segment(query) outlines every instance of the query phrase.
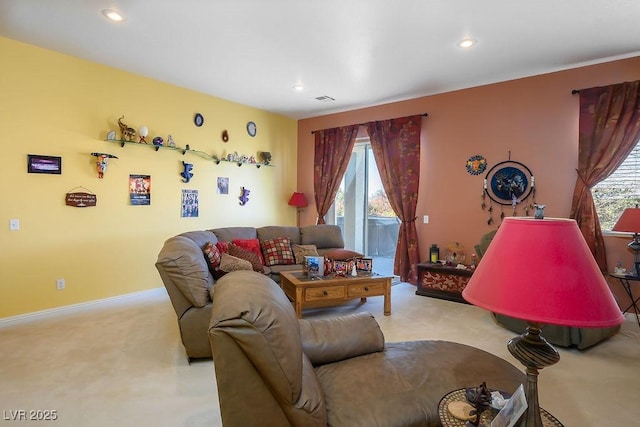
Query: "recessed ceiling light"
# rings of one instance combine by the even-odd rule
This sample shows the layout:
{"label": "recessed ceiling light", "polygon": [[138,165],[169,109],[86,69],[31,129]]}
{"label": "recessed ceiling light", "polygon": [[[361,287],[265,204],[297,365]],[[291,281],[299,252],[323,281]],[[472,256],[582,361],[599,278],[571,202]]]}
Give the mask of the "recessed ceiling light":
{"label": "recessed ceiling light", "polygon": [[474,39],[470,38],[465,38],[458,43],[458,46],[462,48],[469,48],[475,45],[478,42]]}
{"label": "recessed ceiling light", "polygon": [[116,22],[120,22],[124,21],[124,17],[118,12],[112,9],[105,9],[101,11],[103,15],[111,20]]}
{"label": "recessed ceiling light", "polygon": [[293,86],[293,89],[298,92],[302,92],[304,90],[304,86],[301,84],[297,84]]}

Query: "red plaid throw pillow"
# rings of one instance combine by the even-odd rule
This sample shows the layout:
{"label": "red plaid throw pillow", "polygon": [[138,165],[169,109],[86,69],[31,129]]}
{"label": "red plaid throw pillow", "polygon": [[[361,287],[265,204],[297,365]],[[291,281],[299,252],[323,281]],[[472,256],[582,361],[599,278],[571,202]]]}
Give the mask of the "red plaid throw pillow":
{"label": "red plaid throw pillow", "polygon": [[290,239],[286,237],[281,237],[269,240],[261,241],[261,248],[264,259],[265,265],[269,266],[276,265],[284,265],[295,264],[295,259],[290,243]]}
{"label": "red plaid throw pillow", "polygon": [[207,242],[203,248],[203,251],[205,255],[210,271],[213,272],[219,268],[221,260],[221,255],[219,250],[217,246],[211,242]]}

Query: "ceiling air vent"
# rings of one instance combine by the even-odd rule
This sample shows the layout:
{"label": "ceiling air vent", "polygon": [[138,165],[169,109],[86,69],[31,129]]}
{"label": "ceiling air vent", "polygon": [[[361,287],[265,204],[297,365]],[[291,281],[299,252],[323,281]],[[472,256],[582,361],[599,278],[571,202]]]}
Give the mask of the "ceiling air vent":
{"label": "ceiling air vent", "polygon": [[321,96],[314,98],[317,100],[321,102],[330,102],[335,101],[335,99],[329,96],[328,96],[324,95],[326,96]]}

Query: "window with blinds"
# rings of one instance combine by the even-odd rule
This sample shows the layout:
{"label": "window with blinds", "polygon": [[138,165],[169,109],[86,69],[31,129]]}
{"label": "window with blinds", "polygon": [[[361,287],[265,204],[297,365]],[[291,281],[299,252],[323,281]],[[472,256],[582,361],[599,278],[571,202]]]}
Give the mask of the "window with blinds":
{"label": "window with blinds", "polygon": [[636,145],[629,155],[613,174],[592,188],[592,193],[602,230],[605,231],[611,230],[619,218],[625,208],[632,207],[640,203],[640,143]]}

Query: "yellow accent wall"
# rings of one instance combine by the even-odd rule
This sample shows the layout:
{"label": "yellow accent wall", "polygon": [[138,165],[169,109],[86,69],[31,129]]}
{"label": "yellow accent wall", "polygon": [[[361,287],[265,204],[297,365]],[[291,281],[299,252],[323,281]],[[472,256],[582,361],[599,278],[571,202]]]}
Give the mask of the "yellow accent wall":
{"label": "yellow accent wall", "polygon": [[[9,317],[163,286],[153,263],[165,239],[185,231],[228,226],[295,225],[295,211],[286,204],[296,187],[297,165],[297,125],[295,120],[274,114],[0,37],[2,68],[0,72],[0,318]],[[107,131],[118,130],[117,119],[125,114],[124,122],[136,129],[145,124],[150,130],[147,140],[171,134],[177,145],[218,155],[235,152],[254,156],[260,151],[271,151],[274,167],[237,166],[233,164],[215,164],[197,156],[168,150],[157,151],[142,145],[121,145],[105,141]],[[133,206],[129,204],[128,179],[130,174],[151,174],[151,206]],[[27,174],[27,154],[62,156],[62,175]],[[199,190],[199,218],[181,218],[181,189]],[[97,195],[97,207],[77,208],[65,205],[65,193],[85,189]],[[119,157],[110,161],[103,179],[99,180],[92,152],[107,152]],[[194,176],[189,184],[181,182],[182,160],[194,165]],[[217,177],[229,177],[229,195],[216,194]],[[239,206],[240,187],[251,189],[250,200],[246,206]],[[246,132],[246,123],[251,120],[257,124],[257,136],[251,139]],[[203,113],[205,124],[199,128],[192,123],[195,112]],[[20,219],[20,231],[9,231],[9,219]],[[57,278],[65,278],[66,289],[56,290]],[[221,132],[226,129],[229,133],[229,143],[221,142]]]}

